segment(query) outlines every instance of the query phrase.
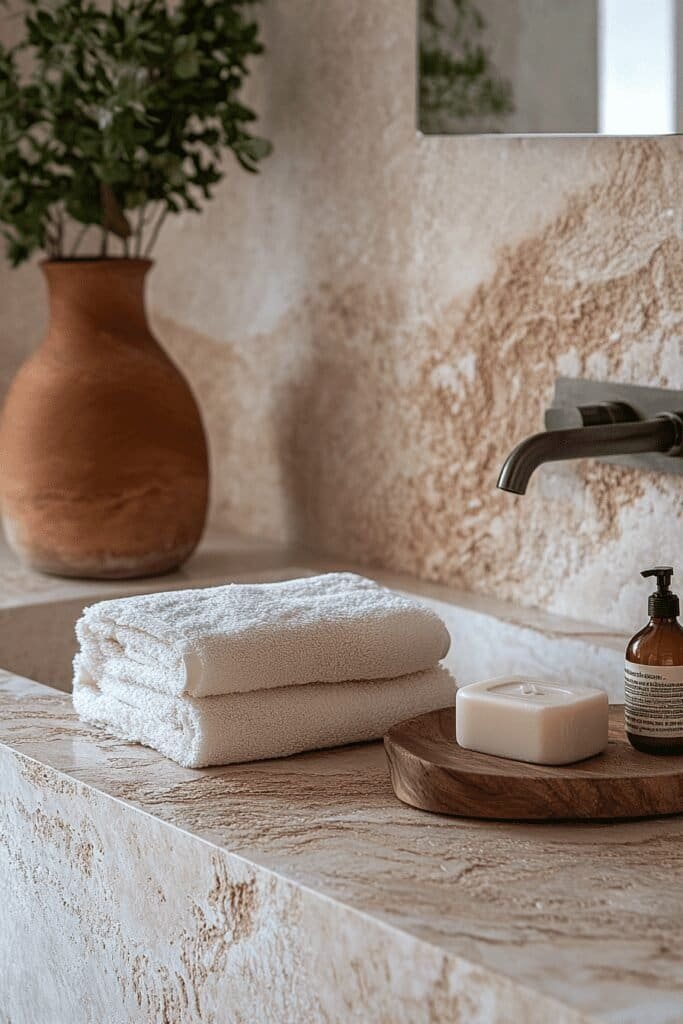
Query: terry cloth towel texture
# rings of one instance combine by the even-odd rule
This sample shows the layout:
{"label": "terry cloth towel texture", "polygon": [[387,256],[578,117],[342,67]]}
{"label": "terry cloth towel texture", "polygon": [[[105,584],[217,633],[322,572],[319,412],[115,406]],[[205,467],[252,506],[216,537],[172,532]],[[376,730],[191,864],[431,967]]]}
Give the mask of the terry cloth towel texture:
{"label": "terry cloth towel texture", "polygon": [[285,756],[303,751],[380,738],[396,722],[449,704],[455,705],[455,680],[443,666],[397,678],[374,680],[311,683],[199,698],[173,696],[142,686],[137,686],[107,675],[96,681],[89,674],[80,655],[76,657],[73,700],[76,711],[86,721],[105,728],[119,738],[149,746],[182,765],[195,768]]}
{"label": "terry cloth towel texture", "polygon": [[334,573],[267,584],[235,584],[211,588],[171,591],[103,601],[86,608],[76,627],[83,666],[91,679],[111,679],[171,695],[210,696],[313,683],[392,678],[432,668],[447,653],[451,640],[442,619],[421,603],[352,573]]}

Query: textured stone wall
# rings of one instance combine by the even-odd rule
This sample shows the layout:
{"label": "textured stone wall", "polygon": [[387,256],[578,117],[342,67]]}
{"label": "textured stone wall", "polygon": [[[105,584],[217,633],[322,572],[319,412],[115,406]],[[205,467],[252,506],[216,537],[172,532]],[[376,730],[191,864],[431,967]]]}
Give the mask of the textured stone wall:
{"label": "textured stone wall", "polygon": [[[243,531],[303,542],[343,555],[629,629],[641,619],[645,594],[636,572],[651,561],[676,560],[683,538],[683,481],[586,462],[542,469],[522,499],[494,491],[497,472],[512,444],[540,426],[558,374],[683,388],[683,140],[422,138],[415,133],[414,1],[405,0],[270,0],[262,13],[269,50],[251,93],[277,150],[256,179],[232,167],[216,201],[204,216],[179,218],[165,230],[149,291],[156,332],[187,373],[201,401],[212,444],[214,522]],[[40,280],[33,266],[12,275],[1,269],[0,342],[5,376],[41,331]]]}

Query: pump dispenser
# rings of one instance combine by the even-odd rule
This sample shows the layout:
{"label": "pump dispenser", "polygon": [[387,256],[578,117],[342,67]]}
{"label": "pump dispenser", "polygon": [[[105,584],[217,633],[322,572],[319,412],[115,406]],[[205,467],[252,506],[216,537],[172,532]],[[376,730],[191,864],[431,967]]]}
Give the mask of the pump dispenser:
{"label": "pump dispenser", "polygon": [[653,754],[683,754],[683,629],[678,621],[680,610],[679,597],[670,590],[674,570],[670,566],[662,566],[643,571],[641,575],[646,578],[656,577],[657,590],[650,595],[648,602],[649,623],[631,639],[626,651],[625,676],[625,723],[628,739],[636,749]]}
{"label": "pump dispenser", "polygon": [[657,583],[657,591],[650,595],[648,602],[648,613],[651,618],[676,618],[680,613],[680,604],[678,596],[671,592],[670,587],[673,574],[673,567],[657,567],[641,572],[643,578],[656,577]]}

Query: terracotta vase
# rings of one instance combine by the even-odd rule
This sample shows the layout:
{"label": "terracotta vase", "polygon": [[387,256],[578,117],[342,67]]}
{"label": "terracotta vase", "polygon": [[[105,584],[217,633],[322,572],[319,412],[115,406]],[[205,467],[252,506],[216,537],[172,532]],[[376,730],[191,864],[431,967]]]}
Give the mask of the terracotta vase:
{"label": "terracotta vase", "polygon": [[42,266],[49,288],[50,322],[45,341],[20,370],[7,396],[0,424],[0,501],[7,540],[23,561],[49,574],[107,579],[137,577],[166,572],[180,565],[196,547],[204,527],[208,490],[207,447],[197,404],[184,378],[150,333],[144,309],[144,282],[151,261],[131,259],[46,261]]}

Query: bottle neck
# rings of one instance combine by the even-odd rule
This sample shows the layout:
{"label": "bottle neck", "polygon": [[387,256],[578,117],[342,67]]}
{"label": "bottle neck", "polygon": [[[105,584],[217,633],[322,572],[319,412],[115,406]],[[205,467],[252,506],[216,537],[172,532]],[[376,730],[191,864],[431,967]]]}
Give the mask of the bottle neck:
{"label": "bottle neck", "polygon": [[650,616],[649,625],[676,625],[680,626],[677,616],[673,615],[669,616]]}

